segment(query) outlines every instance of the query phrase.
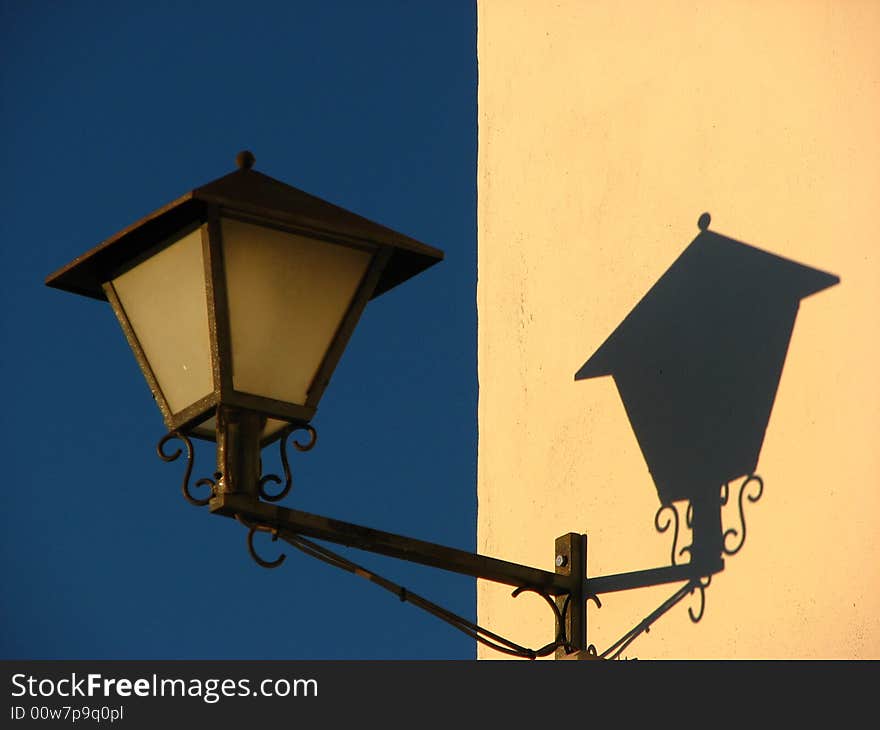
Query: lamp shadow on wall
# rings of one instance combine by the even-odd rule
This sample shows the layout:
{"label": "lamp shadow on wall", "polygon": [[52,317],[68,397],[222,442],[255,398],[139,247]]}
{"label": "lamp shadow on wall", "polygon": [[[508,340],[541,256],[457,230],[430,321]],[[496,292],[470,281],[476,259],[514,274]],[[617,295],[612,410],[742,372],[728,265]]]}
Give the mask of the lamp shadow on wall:
{"label": "lamp shadow on wall", "polygon": [[576,380],[612,375],[663,506],[686,499],[693,507],[691,562],[712,564],[722,546],[720,487],[755,472],[801,300],[840,282],[837,276],[789,260],[708,230],[710,218],[707,212],[698,219],[699,234],[575,375]]}

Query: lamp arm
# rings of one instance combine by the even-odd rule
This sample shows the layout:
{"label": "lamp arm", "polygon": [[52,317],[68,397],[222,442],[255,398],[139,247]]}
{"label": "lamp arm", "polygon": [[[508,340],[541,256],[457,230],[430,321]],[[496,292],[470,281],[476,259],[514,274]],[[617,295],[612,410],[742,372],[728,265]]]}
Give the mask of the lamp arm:
{"label": "lamp arm", "polygon": [[[400,559],[521,588],[552,596],[571,595],[576,587],[571,577],[535,568],[330,518],[259,501],[244,495],[219,492],[210,501],[211,512],[255,524],[264,525],[288,534],[315,538]],[[582,586],[584,596],[591,597],[602,594],[683,581],[693,581],[724,569],[721,561],[716,570],[708,571],[695,567],[688,563],[586,578]]]}
{"label": "lamp arm", "polygon": [[283,533],[315,538],[428,566],[492,581],[552,596],[564,596],[572,593],[581,586],[573,586],[573,579],[568,576],[494,558],[330,518],[263,502],[243,494],[219,492],[210,501],[210,510],[214,513],[265,526]]}
{"label": "lamp arm", "polygon": [[[618,658],[625,647],[649,629],[650,625],[687,595],[698,589],[703,592],[702,573],[688,563],[591,578],[580,578],[542,570],[403,536],[263,502],[246,495],[219,492],[211,499],[210,509],[214,513],[234,518],[249,528],[249,549],[255,560],[265,567],[279,566],[284,556],[272,561],[261,560],[253,550],[252,538],[255,531],[263,531],[283,540],[305,554],[368,580],[405,601],[437,617],[481,643],[505,654],[530,659],[551,654],[557,649],[571,650],[571,640],[566,636],[567,614],[578,609],[573,600],[593,598],[599,606],[598,594],[684,581],[685,585],[646,618],[603,653],[598,658]],[[514,597],[525,591],[533,591],[542,596],[554,610],[557,633],[554,641],[539,649],[530,649],[502,637],[311,541],[306,536],[437,568],[515,586]],[[554,602],[552,596],[560,596],[560,605]]]}
{"label": "lamp arm", "polygon": [[[279,498],[288,491],[291,478],[282,446],[282,460],[287,480],[282,494],[273,496],[262,492],[265,480],[280,481],[277,477],[261,477],[258,490],[234,491],[235,481],[223,483],[219,472],[214,480],[202,479],[196,484],[211,486],[211,497],[195,498],[187,491],[194,456],[190,439],[175,432],[164,437],[157,446],[161,459],[174,462],[182,453],[182,448],[170,454],[163,450],[170,438],[182,439],[188,455],[183,484],[184,497],[197,506],[208,504],[212,513],[236,519],[249,528],[248,548],[252,558],[265,568],[281,566],[284,556],[271,561],[260,558],[253,546],[255,532],[269,532],[273,540],[282,539],[305,554],[362,577],[435,616],[487,646],[506,654],[533,659],[556,652],[557,656],[586,654],[600,658],[618,658],[623,650],[686,595],[699,591],[701,605],[696,615],[689,609],[690,620],[699,622],[705,606],[705,592],[712,575],[725,568],[721,556],[678,565],[674,542],[672,565],[604,576],[586,577],[586,535],[569,534],[556,539],[556,573],[285,507],[259,500],[258,493],[268,500]],[[528,591],[537,593],[553,608],[557,630],[555,640],[536,651],[510,641],[307,539],[307,536],[403,560],[516,587],[512,596]],[[686,584],[602,654],[586,643],[586,602],[592,598],[600,608],[599,594],[682,581]],[[746,487],[756,481],[759,491],[747,498],[755,503],[764,489],[760,477],[751,474],[740,487],[740,531],[732,529],[723,535],[720,547],[727,556],[737,553],[746,536],[742,502]],[[730,536],[742,536],[738,544],[729,548],[723,541]],[[308,450],[314,443],[314,430],[309,427],[312,438],[307,444],[296,444],[300,450]],[[655,525],[661,533],[666,530],[655,516]],[[726,490],[719,504],[727,502]],[[692,546],[679,551],[690,551],[694,557]]]}

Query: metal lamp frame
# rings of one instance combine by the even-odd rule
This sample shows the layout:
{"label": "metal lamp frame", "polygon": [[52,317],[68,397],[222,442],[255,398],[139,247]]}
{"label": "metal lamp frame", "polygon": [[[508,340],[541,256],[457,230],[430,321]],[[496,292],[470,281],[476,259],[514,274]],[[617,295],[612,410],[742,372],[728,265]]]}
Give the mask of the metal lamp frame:
{"label": "metal lamp frame", "polygon": [[[188,456],[181,491],[192,505],[209,506],[212,513],[236,519],[248,528],[248,550],[261,567],[277,567],[285,559],[264,560],[253,547],[254,534],[265,531],[308,555],[365,578],[501,652],[531,659],[554,654],[559,658],[615,658],[658,618],[686,596],[699,591],[700,609],[689,616],[697,622],[703,614],[704,589],[712,575],[724,569],[722,556],[737,553],[745,538],[743,494],[754,503],[764,487],[759,477],[749,476],[741,486],[738,502],[741,527],[722,532],[722,524],[693,519],[693,504],[688,509],[687,522],[693,529],[693,545],[676,550],[680,521],[674,505],[663,505],[655,517],[655,528],[663,533],[674,521],[659,522],[662,512],[672,509],[675,526],[671,565],[609,576],[587,576],[587,535],[569,532],[555,540],[553,572],[275,505],[291,490],[292,478],[286,448],[289,437],[301,429],[309,434],[308,442],[293,441],[298,451],[308,451],[315,445],[316,431],[310,424],[325,388],[368,301],[444,259],[443,252],[252,170],[254,155],[243,151],[237,158],[239,170],[196,189],[133,224],[47,278],[46,285],[110,302],[160,409],[168,431],[157,447],[164,461],[176,461],[185,450],[167,451],[169,441],[181,440]],[[372,259],[313,378],[304,404],[287,403],[235,389],[233,380],[229,305],[223,254],[221,219],[227,217],[303,236],[320,243],[353,247],[372,253]],[[113,279],[195,230],[201,230],[213,392],[180,410],[172,411],[113,284]],[[531,591],[541,596],[553,610],[556,627],[553,641],[538,649],[526,648],[456,615],[310,540],[314,538],[515,587],[512,596]],[[671,597],[601,655],[587,641],[587,601],[592,600],[601,607],[600,594],[674,582],[684,583]],[[191,487],[194,453],[191,437],[217,441],[217,471],[200,479]],[[285,477],[280,491],[270,492],[269,483],[282,484],[282,477],[262,473],[261,448],[278,440]],[[267,417],[284,421],[289,425],[269,435],[262,435]],[[213,438],[195,430],[213,415],[218,419]],[[729,485],[717,496],[722,505],[728,501]],[[690,551],[691,563],[677,564],[677,558]],[[756,495],[745,492],[752,482],[760,486]],[[699,509],[712,511],[713,496]],[[200,495],[191,489],[210,489]]]}

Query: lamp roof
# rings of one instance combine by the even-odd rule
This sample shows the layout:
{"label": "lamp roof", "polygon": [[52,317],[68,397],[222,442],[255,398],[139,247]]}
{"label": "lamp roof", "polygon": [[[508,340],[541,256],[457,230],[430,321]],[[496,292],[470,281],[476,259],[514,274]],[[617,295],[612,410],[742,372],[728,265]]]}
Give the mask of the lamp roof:
{"label": "lamp roof", "polygon": [[208,206],[214,205],[233,212],[251,215],[287,226],[306,235],[348,243],[377,245],[391,249],[391,256],[372,295],[376,297],[412,277],[443,259],[444,252],[252,169],[253,155],[244,151],[238,155],[239,169],[188,192],[124,229],[46,278],[48,286],[103,300],[102,284],[129,261],[138,257],[158,243],[189,225],[206,220]]}

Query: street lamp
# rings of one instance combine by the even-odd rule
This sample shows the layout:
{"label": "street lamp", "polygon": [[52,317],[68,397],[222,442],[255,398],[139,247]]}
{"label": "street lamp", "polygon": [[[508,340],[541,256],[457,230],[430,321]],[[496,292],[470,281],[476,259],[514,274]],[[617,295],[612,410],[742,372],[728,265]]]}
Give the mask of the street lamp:
{"label": "street lamp", "polygon": [[[263,567],[277,567],[284,559],[264,560],[253,547],[255,532],[266,532],[307,554],[368,579],[499,651],[518,656],[592,657],[598,654],[586,641],[586,602],[604,593],[665,583],[685,582],[675,594],[601,657],[613,656],[686,595],[705,588],[704,577],[724,569],[721,559],[673,565],[611,576],[586,577],[586,535],[569,533],[556,539],[554,572],[542,570],[272,504],[286,495],[292,481],[285,447],[292,432],[305,429],[310,438],[293,443],[301,452],[313,447],[317,435],[311,423],[322,395],[367,302],[441,261],[443,252],[253,170],[254,156],[246,151],[237,155],[237,170],[189,192],[133,224],[47,278],[48,286],[110,302],[162,413],[168,432],[159,442],[158,453],[166,462],[176,460],[183,451],[167,452],[168,441],[179,439],[187,450],[187,464],[182,487],[185,498],[194,505],[209,505],[212,513],[234,518],[248,527],[248,548],[253,558]],[[529,590],[542,596],[553,610],[556,624],[555,639],[539,649],[529,649],[462,618],[308,539],[320,539],[513,586],[515,596]],[[203,497],[192,494],[189,482],[193,463],[192,438],[217,442],[217,469],[212,478],[199,479],[194,486],[210,489]],[[262,473],[261,449],[278,440],[285,482],[279,493],[269,493],[267,483],[281,484],[281,477]]]}
{"label": "street lamp", "polygon": [[254,494],[260,478],[259,449],[294,427],[308,428],[324,391],[367,302],[441,260],[443,253],[253,170],[254,156],[246,150],[237,156],[238,170],[185,194],[104,242],[48,278],[47,285],[110,302],[171,433],[218,441],[219,491]]}

